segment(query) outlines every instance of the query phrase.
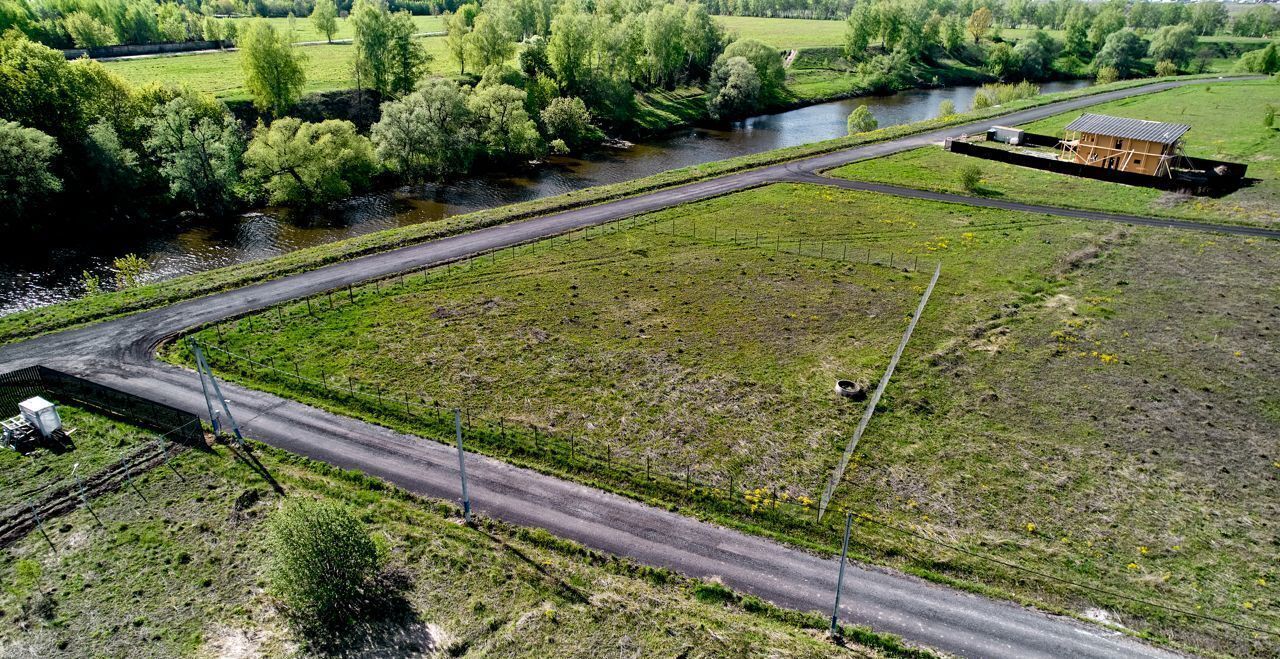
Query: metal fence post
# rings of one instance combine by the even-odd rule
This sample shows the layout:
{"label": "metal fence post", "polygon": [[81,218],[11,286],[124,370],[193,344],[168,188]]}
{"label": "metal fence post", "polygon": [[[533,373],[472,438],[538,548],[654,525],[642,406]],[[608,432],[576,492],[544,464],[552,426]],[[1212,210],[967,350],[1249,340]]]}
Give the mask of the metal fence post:
{"label": "metal fence post", "polygon": [[461,411],[455,408],[455,427],[458,455],[462,494],[462,499],[464,514],[464,519],[467,524],[472,524],[471,507],[467,485],[467,481],[463,445]]}
{"label": "metal fence post", "polygon": [[852,513],[846,513],[846,522],[844,532],[834,604],[830,623],[832,624],[830,628],[832,635],[838,634],[838,616],[845,569],[846,559],[851,527]]}

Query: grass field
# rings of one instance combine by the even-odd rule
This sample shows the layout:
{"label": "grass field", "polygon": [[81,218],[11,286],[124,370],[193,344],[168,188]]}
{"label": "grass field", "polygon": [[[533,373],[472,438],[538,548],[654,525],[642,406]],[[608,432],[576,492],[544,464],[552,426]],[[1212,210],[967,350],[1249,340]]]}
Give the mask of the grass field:
{"label": "grass field", "polygon": [[847,25],[845,21],[727,16],[716,17],[730,32],[741,39],[754,39],[780,49],[786,49],[831,46],[844,46]]}
{"label": "grass field", "polygon": [[[299,306],[221,327],[222,343],[283,366],[297,358],[304,377],[331,377],[328,393],[253,371],[223,371],[251,384],[428,435],[433,427],[396,421],[393,404],[379,411],[351,403],[336,372],[356,374],[362,389],[381,387],[388,399],[422,394],[577,436],[583,444],[609,445],[614,466],[652,455],[656,469],[691,463],[700,478],[739,473],[736,489],[759,487],[790,499],[815,497],[861,411],[829,393],[835,376],[874,381],[927,274],[848,264],[834,241],[851,239],[858,248],[943,263],[943,277],[877,417],[857,452],[835,502],[892,523],[1055,575],[1265,628],[1278,627],[1275,556],[1280,417],[1280,359],[1269,346],[1280,327],[1275,243],[1140,230],[798,185],[775,185],[654,214],[651,227],[676,223],[683,240],[635,229],[483,262],[363,296],[311,320]],[[1001,593],[1080,613],[1100,608],[1114,622],[1208,652],[1265,654],[1266,640],[1105,595],[1084,593],[866,526],[858,529],[858,550],[869,558],[945,580],[983,583]],[[753,505],[727,521],[830,550],[835,530],[811,517],[779,522]],[[773,253],[767,237],[755,248],[756,230],[805,239],[804,256]],[[579,470],[578,476],[607,484],[611,473]]]}
{"label": "grass field", "polygon": [[[1258,181],[1222,198],[1196,197],[1052,173],[948,153],[935,146],[843,167],[833,172],[837,176],[959,193],[964,193],[956,173],[963,165],[974,164],[982,168],[983,178],[980,194],[1006,199],[1142,215],[1166,216],[1208,221],[1270,225],[1280,222],[1280,131],[1263,126],[1263,109],[1266,104],[1280,105],[1280,86],[1268,80],[1191,86],[1090,108],[1091,112],[1144,119],[1187,123],[1193,127],[1185,138],[1187,155],[1247,163],[1249,177]],[[1064,125],[1081,114],[1075,111],[1026,126],[1032,132],[1061,136]]]}
{"label": "grass field", "polygon": [[[327,37],[317,31],[309,17],[301,16],[292,20],[285,18],[247,19],[236,21],[241,29],[250,20],[265,20],[279,32],[292,32],[292,41],[297,42],[324,41]],[[419,33],[431,33],[445,31],[444,18],[440,16],[427,16],[413,16],[413,21]],[[345,18],[337,18],[337,31],[332,38],[336,40],[351,39],[353,35],[353,29],[350,21]]]}
{"label": "grass field", "polygon": [[[182,84],[224,99],[242,99],[248,97],[244,87],[244,76],[238,51],[215,53],[188,54],[177,56],[111,61],[103,63],[109,70],[136,84],[156,82],[167,84]],[[354,48],[348,44],[325,44],[298,48],[306,57],[304,68],[306,74],[305,93],[354,87],[351,65]],[[446,52],[443,39],[427,38],[420,41],[432,58],[430,72],[443,75],[457,72]]]}
{"label": "grass field", "polygon": [[[350,506],[385,547],[391,563],[411,573],[414,585],[407,595],[412,614],[377,626],[351,642],[348,656],[595,656],[603,647],[627,656],[644,656],[843,657],[884,656],[855,641],[842,650],[823,639],[821,616],[784,612],[713,583],[694,582],[665,571],[645,568],[583,549],[544,533],[482,520],[476,529],[461,525],[453,505],[415,498],[378,482],[262,447],[257,457],[288,496],[330,499]],[[100,524],[83,508],[47,523],[56,554],[36,532],[0,552],[0,656],[124,656],[144,647],[151,656],[279,656],[299,654],[299,644],[286,625],[266,587],[265,521],[281,500],[263,478],[223,446],[210,451],[188,451],[171,461],[175,471],[158,468],[134,480],[138,487],[101,496],[92,502]],[[858,632],[864,640],[881,646],[883,639]]]}
{"label": "grass field", "polygon": [[117,462],[129,452],[145,443],[156,441],[157,433],[140,429],[72,406],[57,405],[65,430],[74,430],[70,437],[72,445],[63,447],[47,446],[26,454],[0,447],[0,512],[40,499],[48,490],[58,485],[72,482],[73,468],[78,465],[78,475],[86,478],[108,464]]}

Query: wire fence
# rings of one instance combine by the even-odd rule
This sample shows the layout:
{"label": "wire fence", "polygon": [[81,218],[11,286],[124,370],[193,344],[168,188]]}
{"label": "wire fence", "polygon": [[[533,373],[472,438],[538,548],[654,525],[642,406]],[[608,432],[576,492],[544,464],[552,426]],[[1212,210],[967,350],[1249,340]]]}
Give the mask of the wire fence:
{"label": "wire fence", "polygon": [[[967,559],[1009,571],[1016,581],[1039,580],[1179,615],[1189,616],[1241,630],[1271,635],[1278,632],[1230,621],[1194,611],[1195,606],[1179,606],[1147,600],[1110,589],[1052,574],[1050,568],[1029,567],[1015,560],[991,556],[930,535],[920,527],[909,528],[884,515],[876,515],[841,504],[832,504],[820,520],[816,502],[808,497],[789,495],[775,484],[758,485],[728,471],[700,468],[687,462],[678,467],[653,460],[653,456],[626,452],[608,444],[504,418],[483,418],[462,407],[464,443],[469,450],[591,479],[633,496],[662,504],[696,505],[704,511],[807,537],[837,537],[846,514],[852,514],[862,527],[854,542],[870,555],[893,557],[906,554],[940,572],[953,572],[971,580],[974,574],[963,569]],[[452,441],[454,408],[441,402],[378,389],[369,391],[352,379],[345,384],[306,377],[297,371],[255,361],[217,345],[200,344],[217,368],[287,386],[299,393],[318,397],[385,421],[399,421],[446,444]],[[910,539],[914,544],[905,546],[889,539],[889,535]]]}
{"label": "wire fence", "polygon": [[[869,554],[890,557],[908,555],[910,560],[970,581],[974,576],[965,561],[1005,571],[1010,582],[1042,581],[1157,612],[1207,621],[1235,630],[1276,637],[1278,632],[1194,611],[1195,607],[1148,600],[1053,573],[1053,568],[1029,566],[1018,560],[989,555],[931,535],[925,529],[835,503],[827,509],[832,514],[819,519],[816,502],[805,496],[791,496],[774,484],[749,483],[733,471],[702,469],[686,461],[675,464],[588,438],[502,418],[483,418],[462,406],[463,436],[469,450],[582,476],[639,498],[665,504],[696,504],[701,510],[802,537],[835,537],[842,529],[843,517],[849,513],[862,525],[854,543]],[[763,249],[785,254],[917,271],[921,264],[920,255],[876,251],[846,239],[828,239],[754,231],[723,231],[715,226],[634,218],[609,225],[576,229],[559,236],[466,257],[455,262],[277,305],[273,310],[278,321],[304,314],[308,316],[361,302],[364,297],[400,291],[418,277],[423,284],[453,272],[560,247],[637,228],[670,237]],[[304,373],[297,359],[254,358],[222,347],[222,323],[213,325],[218,343],[201,342],[213,366],[253,379],[283,385],[298,393],[334,403],[384,421],[398,421],[449,444],[452,435],[452,405],[420,395],[387,390],[380,385],[367,385],[337,372]],[[269,311],[239,321],[251,332]],[[937,268],[937,262],[925,262],[926,267]]]}

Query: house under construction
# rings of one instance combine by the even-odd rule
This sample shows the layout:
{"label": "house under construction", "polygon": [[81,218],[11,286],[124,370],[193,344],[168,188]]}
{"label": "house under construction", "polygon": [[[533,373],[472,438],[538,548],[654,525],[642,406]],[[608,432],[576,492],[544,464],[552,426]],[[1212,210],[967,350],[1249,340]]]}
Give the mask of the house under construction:
{"label": "house under construction", "polygon": [[1182,136],[1190,130],[1190,125],[1116,117],[1086,113],[1066,126],[1065,135],[1059,144],[1062,159],[1090,166],[1152,176],[1172,177],[1174,167],[1183,168]]}
{"label": "house under construction", "polygon": [[[992,126],[984,136],[961,136],[944,140],[944,148],[955,153],[1047,171],[1125,184],[1198,194],[1222,195],[1247,184],[1246,164],[1214,160],[1184,155],[1182,139],[1191,127],[1183,124],[1123,118],[1094,114],[1084,114],[1066,126],[1064,138],[1033,133],[1014,127]],[[1007,147],[985,147],[982,142],[1001,143]]]}

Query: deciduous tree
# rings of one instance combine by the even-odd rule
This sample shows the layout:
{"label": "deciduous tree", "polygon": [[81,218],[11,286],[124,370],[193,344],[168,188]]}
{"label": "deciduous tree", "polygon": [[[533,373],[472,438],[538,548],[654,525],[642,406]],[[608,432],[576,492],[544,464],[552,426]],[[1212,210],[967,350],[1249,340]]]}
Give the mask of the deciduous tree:
{"label": "deciduous tree", "polygon": [[336,5],[333,0],[317,0],[310,17],[314,27],[319,33],[324,35],[327,41],[331,43],[338,28],[337,23],[338,13]]}
{"label": "deciduous tree", "polygon": [[970,16],[967,25],[967,29],[969,33],[973,38],[975,44],[978,44],[990,31],[994,22],[994,17],[989,9],[984,6],[975,10]]}
{"label": "deciduous tree", "polygon": [[58,146],[52,137],[36,129],[24,127],[14,121],[0,121],[0,226],[15,228],[30,220],[29,215],[62,189],[62,181],[52,173],[51,165],[58,152]]}
{"label": "deciduous tree", "polygon": [[470,165],[475,148],[476,135],[471,126],[472,118],[465,94],[454,82],[438,79],[430,79],[422,84],[417,90],[399,100],[382,104],[381,119],[371,128],[371,138],[377,150],[378,157],[405,180],[414,181],[465,171]]}
{"label": "deciduous tree", "polygon": [[277,33],[274,27],[261,19],[252,22],[240,37],[241,62],[245,77],[245,86],[253,100],[255,107],[273,117],[280,117],[295,105],[301,94],[305,81],[305,73],[302,64],[306,57],[293,47],[287,35]]}
{"label": "deciduous tree", "polygon": [[344,198],[367,187],[378,168],[370,140],[358,134],[354,125],[349,121],[328,120],[317,123],[305,122],[295,118],[284,118],[273,121],[269,127],[258,126],[245,154],[245,177],[266,189],[270,203],[300,206],[321,205]]}
{"label": "deciduous tree", "polygon": [[730,118],[749,114],[758,108],[760,100],[760,78],[754,66],[743,56],[722,57],[715,62],[709,81],[708,98],[709,113],[716,118]]}
{"label": "deciduous tree", "polygon": [[235,207],[241,160],[244,148],[238,126],[229,113],[224,113],[220,120],[202,115],[188,97],[180,96],[158,107],[144,123],[148,136],[145,142],[146,149],[160,162],[159,171],[168,183],[173,196],[184,201],[197,211],[209,215],[223,215]]}

